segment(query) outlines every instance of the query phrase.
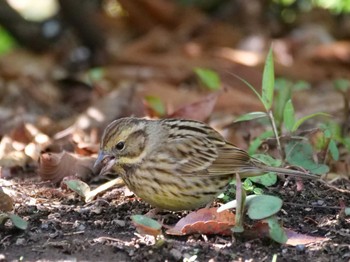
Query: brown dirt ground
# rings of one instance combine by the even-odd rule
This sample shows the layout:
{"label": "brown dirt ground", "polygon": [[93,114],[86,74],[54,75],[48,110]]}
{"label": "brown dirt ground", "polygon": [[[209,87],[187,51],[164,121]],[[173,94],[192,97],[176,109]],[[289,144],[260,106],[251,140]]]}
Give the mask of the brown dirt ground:
{"label": "brown dirt ground", "polygon": [[[274,188],[265,189],[266,194],[275,194],[284,200],[283,210],[278,214],[284,226],[298,232],[314,236],[326,236],[328,240],[308,245],[291,246],[281,245],[267,239],[245,239],[238,235],[234,235],[230,237],[196,235],[180,237],[165,235],[165,242],[158,246],[154,244],[153,237],[138,235],[130,219],[130,215],[143,214],[150,210],[150,206],[133,196],[124,196],[125,189],[114,189],[92,203],[86,204],[74,194],[41,185],[30,184],[18,185],[24,195],[31,195],[32,200],[24,204],[17,204],[15,212],[29,221],[29,228],[25,231],[17,230],[7,225],[0,232],[0,254],[6,257],[3,261],[271,261],[275,253],[278,261],[350,261],[350,233],[349,228],[350,218],[342,216],[339,207],[341,202],[349,205],[350,195],[317,181],[304,181],[304,190],[297,192],[295,182],[291,180],[280,181]],[[158,217],[166,224],[175,224],[185,213],[173,213],[163,212]],[[350,187],[350,182],[346,180],[337,180],[336,186],[347,191]]]}

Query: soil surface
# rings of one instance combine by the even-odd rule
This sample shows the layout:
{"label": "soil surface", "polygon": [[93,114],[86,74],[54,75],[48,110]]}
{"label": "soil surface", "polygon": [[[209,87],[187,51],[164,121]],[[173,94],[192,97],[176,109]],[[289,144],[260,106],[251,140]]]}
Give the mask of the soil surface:
{"label": "soil surface", "polygon": [[[24,202],[16,204],[15,213],[29,221],[29,228],[25,231],[17,230],[7,223],[0,231],[0,253],[2,257],[1,261],[272,261],[274,254],[278,261],[350,261],[350,233],[349,228],[350,218],[344,216],[339,206],[349,205],[349,196],[350,182],[346,180],[338,180],[330,186],[320,181],[303,181],[304,188],[298,192],[296,181],[287,179],[278,183],[275,187],[265,189],[265,194],[271,194],[281,197],[284,201],[283,208],[278,215],[285,227],[304,234],[327,238],[326,240],[307,245],[288,246],[276,243],[271,240],[258,238],[244,239],[241,235],[236,234],[229,237],[217,236],[196,235],[177,237],[164,234],[164,240],[156,244],[153,237],[138,234],[130,218],[133,214],[145,214],[152,208],[131,194],[127,194],[125,188],[113,189],[91,203],[86,204],[76,195],[63,189],[59,189],[40,184],[16,184],[16,191],[20,192],[20,198]],[[167,225],[175,224],[185,213],[162,212],[157,215],[158,220]]]}

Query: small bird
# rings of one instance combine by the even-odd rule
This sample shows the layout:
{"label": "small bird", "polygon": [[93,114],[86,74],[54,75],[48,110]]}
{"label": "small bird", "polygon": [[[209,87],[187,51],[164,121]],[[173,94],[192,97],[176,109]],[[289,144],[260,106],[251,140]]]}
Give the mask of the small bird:
{"label": "small bird", "polygon": [[293,170],[268,166],[256,159],[249,156],[247,152],[229,143],[216,131],[204,123],[192,120],[174,119],[150,120],[139,118],[128,117],[116,120],[108,125],[103,134],[98,157],[95,163],[95,169],[100,171],[100,175],[113,174],[120,176],[128,187],[140,198],[157,208],[175,211],[196,209],[211,203],[228,185],[238,172],[242,178],[259,175],[268,172],[274,172],[303,177],[313,177],[313,175]]}

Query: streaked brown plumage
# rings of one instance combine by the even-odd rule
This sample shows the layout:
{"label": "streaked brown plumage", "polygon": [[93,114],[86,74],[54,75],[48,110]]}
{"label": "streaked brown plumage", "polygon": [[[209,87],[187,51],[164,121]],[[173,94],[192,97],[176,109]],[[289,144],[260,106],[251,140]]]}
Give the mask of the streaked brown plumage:
{"label": "streaked brown plumage", "polygon": [[258,175],[265,172],[277,172],[292,175],[306,177],[310,175],[301,172],[282,168],[270,167],[251,157],[244,150],[240,149],[229,143],[215,130],[203,123],[190,120],[169,119],[159,120],[149,120],[137,118],[123,118],[113,122],[106,128],[102,138],[99,156],[95,164],[96,167],[102,168],[100,174],[113,173],[121,176],[127,186],[138,196],[155,207],[170,210],[189,210],[201,207],[211,202],[219,194],[224,191],[229,182],[237,172],[243,177]]}

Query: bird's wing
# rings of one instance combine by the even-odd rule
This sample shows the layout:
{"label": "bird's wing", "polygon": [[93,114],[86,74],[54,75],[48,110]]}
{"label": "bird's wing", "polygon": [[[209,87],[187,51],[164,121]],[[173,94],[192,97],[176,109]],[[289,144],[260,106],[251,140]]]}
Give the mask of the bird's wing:
{"label": "bird's wing", "polygon": [[157,159],[158,165],[168,170],[171,170],[182,175],[191,175],[200,173],[206,171],[218,157],[218,153],[216,145],[207,138],[202,138],[190,136],[186,136],[188,137],[183,137],[169,140],[165,143],[159,146],[156,152],[155,152],[149,156],[152,159]]}
{"label": "bird's wing", "polygon": [[162,124],[166,129],[169,135],[161,146],[157,147],[157,152],[154,152],[154,157],[150,156],[159,160],[159,166],[165,167],[168,170],[173,170],[177,173],[181,173],[181,175],[192,175],[217,176],[233,174],[245,166],[246,166],[250,158],[246,152],[226,142],[224,138],[216,131],[210,127],[202,123],[189,120],[174,120],[164,120]]}
{"label": "bird's wing", "polygon": [[247,152],[243,150],[238,148],[231,144],[227,143],[222,146],[218,146],[217,151],[218,149],[218,156],[209,168],[208,170],[210,175],[218,175],[231,174],[248,170],[254,168],[250,163],[251,159]]}

